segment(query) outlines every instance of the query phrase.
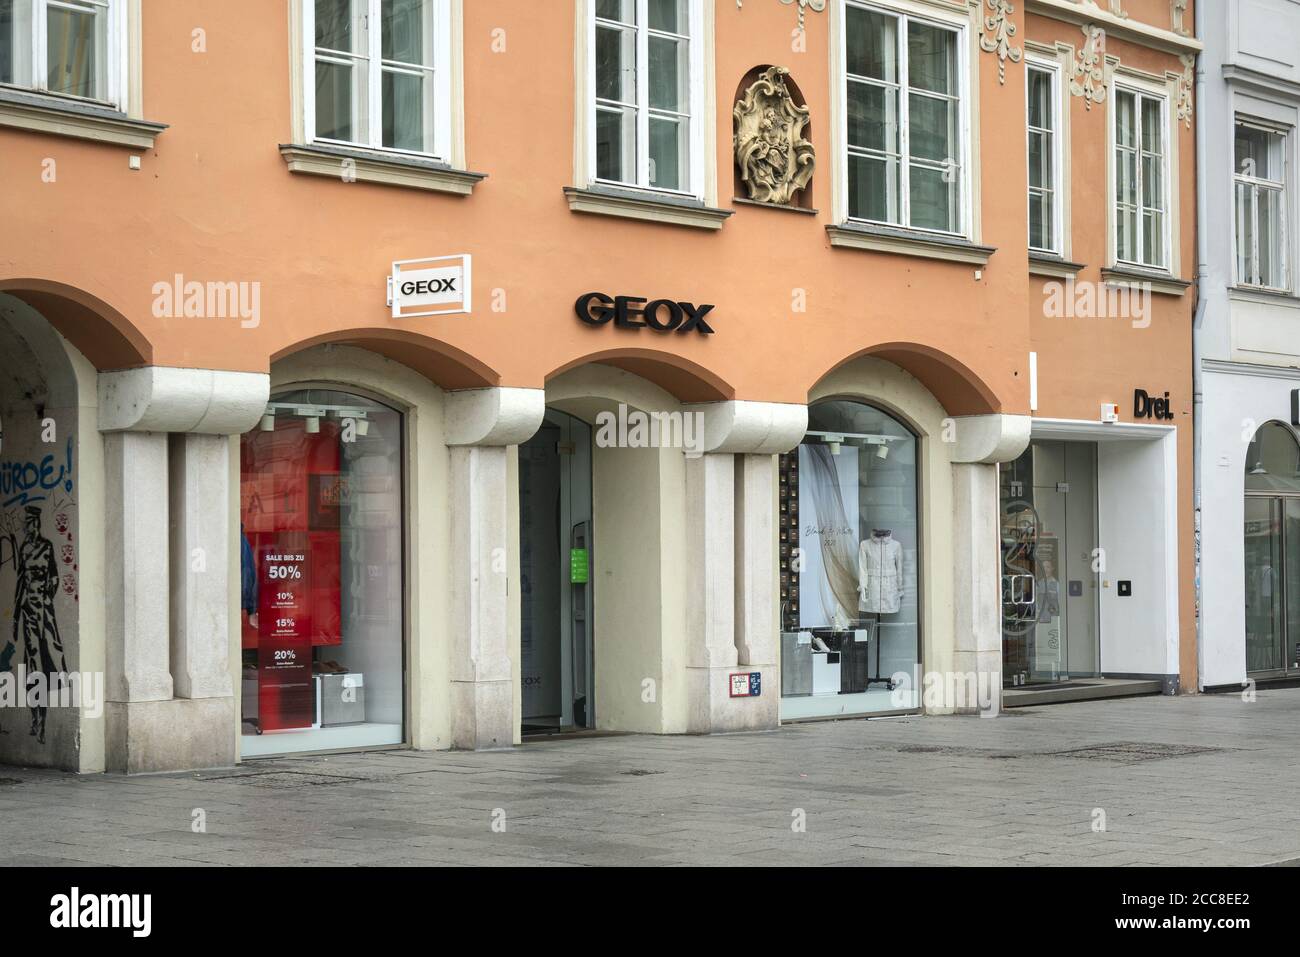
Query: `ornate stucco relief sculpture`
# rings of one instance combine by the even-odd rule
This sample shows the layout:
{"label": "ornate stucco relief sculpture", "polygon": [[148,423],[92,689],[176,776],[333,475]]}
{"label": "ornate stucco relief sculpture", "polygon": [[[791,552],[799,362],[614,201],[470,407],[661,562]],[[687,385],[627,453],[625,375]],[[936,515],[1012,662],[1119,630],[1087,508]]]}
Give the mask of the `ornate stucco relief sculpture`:
{"label": "ornate stucco relief sculpture", "polygon": [[984,16],[980,37],[980,47],[986,52],[994,53],[998,56],[999,82],[1005,84],[1006,62],[1009,58],[1014,63],[1020,63],[1023,51],[1013,45],[1012,41],[1018,31],[1018,26],[1010,19],[1015,9],[1013,4],[1006,0],[985,0],[989,15]]}
{"label": "ornate stucco relief sculpture", "polygon": [[815,164],[815,149],[802,133],[810,120],[809,108],[795,103],[786,83],[787,69],[774,66],[766,69],[748,89],[733,110],[735,158],[752,201],[782,205],[789,204],[797,192],[807,186],[813,175]]}
{"label": "ornate stucco relief sculpture", "polygon": [[1073,65],[1070,83],[1071,95],[1084,97],[1086,108],[1090,110],[1093,102],[1102,103],[1106,96],[1106,88],[1104,80],[1103,60],[1105,47],[1105,31],[1093,23],[1081,27],[1085,40]]}
{"label": "ornate stucco relief sculpture", "polygon": [[1190,32],[1187,27],[1186,23],[1186,19],[1188,4],[1188,0],[1171,0],[1171,21],[1173,32],[1181,36],[1189,36]]}
{"label": "ornate stucco relief sculpture", "polygon": [[1179,56],[1184,68],[1178,82],[1177,119],[1182,120],[1189,129],[1191,128],[1194,108],[1193,103],[1193,93],[1195,58],[1188,54]]}

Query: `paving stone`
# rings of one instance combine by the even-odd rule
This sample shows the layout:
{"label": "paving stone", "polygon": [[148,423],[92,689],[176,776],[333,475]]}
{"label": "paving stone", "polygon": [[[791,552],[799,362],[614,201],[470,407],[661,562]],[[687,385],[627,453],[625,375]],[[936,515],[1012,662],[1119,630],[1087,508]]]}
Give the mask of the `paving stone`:
{"label": "paving stone", "polygon": [[[1252,704],[1230,696],[1147,698],[1053,706],[995,719],[957,717],[802,724],[771,733],[709,737],[629,736],[549,740],[508,751],[478,754],[401,752],[260,760],[226,771],[127,778],[5,768],[2,776],[19,781],[0,790],[0,866],[146,865],[231,866],[338,864],[372,866],[808,865],[885,866],[936,864],[1139,866],[1166,864],[1239,865],[1300,861],[1300,766],[1291,743],[1300,720],[1300,689],[1262,692]],[[207,812],[207,834],[194,834],[189,827],[196,807]],[[1106,811],[1106,832],[1092,831],[1095,808]],[[795,809],[803,809],[805,832],[791,830]],[[499,808],[505,812],[506,832],[492,830]]]}

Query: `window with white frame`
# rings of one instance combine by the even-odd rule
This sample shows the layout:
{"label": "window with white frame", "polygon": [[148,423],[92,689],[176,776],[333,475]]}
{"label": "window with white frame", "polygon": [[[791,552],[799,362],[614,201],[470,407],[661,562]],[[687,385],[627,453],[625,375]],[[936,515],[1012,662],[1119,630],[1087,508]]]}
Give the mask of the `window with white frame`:
{"label": "window with white frame", "polygon": [[591,0],[591,102],[590,169],[596,182],[700,196],[703,191],[702,101],[703,91],[701,0]]}
{"label": "window with white frame", "polygon": [[126,0],[0,0],[0,84],[22,87],[48,93],[108,103],[125,110]]}
{"label": "window with white frame", "polygon": [[963,134],[965,89],[961,29],[851,2],[846,8],[844,61],[846,66],[848,216],[852,219],[948,233],[964,233],[963,203],[966,194]]}
{"label": "window with white frame", "polygon": [[1061,253],[1061,217],[1059,71],[1052,67],[1030,62],[1027,66],[1027,100],[1029,235],[1029,247],[1035,251]]}
{"label": "window with white frame", "polygon": [[1235,218],[1235,237],[1238,284],[1286,290],[1289,285],[1286,236],[1286,134],[1280,130],[1238,119],[1236,123],[1234,152]]}
{"label": "window with white frame", "polygon": [[1167,98],[1117,86],[1114,100],[1115,255],[1118,262],[1163,269],[1169,266],[1169,218],[1168,191]]}
{"label": "window with white frame", "polygon": [[448,160],[452,133],[450,63],[450,0],[304,0],[304,30],[306,41],[306,127],[309,141],[426,155]]}

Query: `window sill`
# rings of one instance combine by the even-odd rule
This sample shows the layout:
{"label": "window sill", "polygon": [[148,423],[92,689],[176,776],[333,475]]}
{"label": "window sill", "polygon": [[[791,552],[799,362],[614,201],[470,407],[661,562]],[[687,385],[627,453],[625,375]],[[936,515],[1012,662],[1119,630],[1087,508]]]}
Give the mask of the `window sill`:
{"label": "window sill", "polygon": [[1300,299],[1294,292],[1278,289],[1237,284],[1228,286],[1229,298],[1233,300],[1257,302],[1273,304],[1281,304],[1294,307],[1300,303]]}
{"label": "window sill", "polygon": [[0,91],[0,125],[32,132],[75,138],[145,150],[154,148],[156,138],[168,125],[132,118],[112,108],[35,92],[4,89]]}
{"label": "window sill", "polygon": [[664,224],[712,230],[719,230],[734,211],[709,207],[697,200],[599,187],[587,188],[565,187],[564,192],[572,212],[618,217]]}
{"label": "window sill", "polygon": [[917,231],[848,223],[840,225],[832,225],[825,227],[833,247],[880,252],[985,266],[997,248],[978,245],[961,238],[941,237]]}
{"label": "window sill", "polygon": [[[344,180],[345,171],[352,181],[440,192],[463,196],[471,195],[475,187],[487,175],[452,168],[435,160],[401,156],[374,151],[319,144],[280,144],[280,151],[290,172]],[[351,168],[345,168],[344,164],[351,162]]]}
{"label": "window sill", "polygon": [[1114,266],[1100,270],[1102,279],[1107,285],[1130,287],[1149,287],[1153,293],[1181,297],[1192,284],[1191,281],[1178,279],[1167,273],[1148,271],[1133,267],[1123,266]]}
{"label": "window sill", "polygon": [[1084,264],[1072,262],[1054,254],[1031,250],[1028,255],[1028,270],[1030,275],[1050,278],[1063,279],[1075,277],[1084,268]]}

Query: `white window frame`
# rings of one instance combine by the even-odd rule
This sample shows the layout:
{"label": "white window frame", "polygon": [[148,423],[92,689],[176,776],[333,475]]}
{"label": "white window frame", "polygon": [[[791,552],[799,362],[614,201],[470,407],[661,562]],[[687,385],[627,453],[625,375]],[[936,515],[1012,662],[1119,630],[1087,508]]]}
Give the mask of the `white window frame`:
{"label": "white window frame", "polygon": [[[438,160],[452,165],[454,154],[453,77],[454,72],[451,0],[432,0],[434,103],[434,149],[430,151],[403,150],[383,145],[382,94],[382,29],[368,29],[368,51],[354,58],[365,62],[369,71],[367,113],[369,121],[364,140],[345,141],[316,136],[315,70],[316,62],[315,29],[315,0],[300,0],[302,20],[301,52],[303,67],[302,75],[303,129],[307,144],[323,144]],[[382,0],[361,0],[368,4],[369,16],[378,24]]]}
{"label": "white window frame", "polygon": [[[1026,233],[1029,250],[1063,256],[1064,216],[1064,191],[1069,186],[1064,180],[1063,143],[1063,112],[1061,106],[1062,67],[1059,61],[1027,55],[1025,59],[1027,78],[1030,69],[1051,75],[1050,101],[1052,127],[1050,131],[1052,147],[1051,158],[1052,191],[1053,195],[1051,245],[1047,247],[1035,247],[1029,237],[1029,223],[1027,218]],[[1028,121],[1029,113],[1029,83],[1026,81],[1026,157],[1027,163],[1031,128]],[[1027,186],[1027,195],[1032,195],[1035,188]]]}
{"label": "white window frame", "polygon": [[[1288,203],[1289,197],[1291,130],[1269,122],[1257,120],[1242,114],[1235,114],[1233,126],[1233,191],[1232,202],[1234,227],[1233,234],[1233,267],[1236,284],[1245,287],[1276,291],[1289,291],[1291,287],[1291,244],[1287,241],[1290,222]],[[1241,212],[1237,204],[1237,186],[1246,186],[1251,188],[1252,242],[1252,260],[1257,271],[1259,262],[1259,238],[1258,195],[1261,190],[1270,190],[1278,193],[1280,244],[1279,255],[1282,285],[1267,286],[1255,277],[1243,277],[1239,271],[1240,260],[1238,240]],[[1237,168],[1235,158],[1235,135],[1238,125],[1281,137],[1279,156],[1281,164],[1280,178],[1276,180],[1247,176]]]}
{"label": "white window frame", "polygon": [[[1118,265],[1144,270],[1171,273],[1175,259],[1172,228],[1174,215],[1172,186],[1173,170],[1171,159],[1173,152],[1175,131],[1170,121],[1170,97],[1164,89],[1149,88],[1134,82],[1123,82],[1117,79],[1110,90],[1111,114],[1107,119],[1108,137],[1108,188],[1110,215],[1108,245],[1111,251],[1110,261]],[[1142,261],[1144,252],[1142,212],[1149,207],[1142,204],[1145,197],[1142,175],[1142,114],[1141,103],[1142,99],[1159,101],[1161,110],[1162,228],[1164,258],[1160,264],[1149,264]],[[1119,172],[1116,156],[1118,150],[1116,128],[1119,112],[1118,102],[1121,92],[1136,97],[1135,109],[1137,162],[1135,171],[1138,201],[1138,213],[1135,236],[1138,255],[1136,259],[1120,259],[1119,254],[1120,203],[1116,194]]]}
{"label": "white window frame", "polygon": [[[32,84],[3,84],[5,88],[31,90],[70,101],[106,105],[124,113],[129,112],[128,93],[131,87],[129,71],[130,43],[127,0],[83,0],[78,5],[55,0],[29,0],[31,7],[32,29],[27,54],[31,69]],[[105,88],[100,96],[89,98],[48,90],[48,57],[47,42],[48,12],[50,8],[83,9],[88,6],[100,8],[105,13]]]}
{"label": "white window frame", "polygon": [[[969,26],[968,20],[950,20],[927,16],[905,6],[896,7],[856,0],[846,0],[840,5],[838,86],[842,107],[838,118],[841,168],[839,177],[846,221],[931,234],[936,236],[970,238],[972,230],[973,177],[972,173],[971,100]],[[849,207],[850,158],[856,148],[850,147],[848,132],[848,44],[847,7],[859,8],[895,18],[899,21],[898,40],[900,143],[900,171],[899,224],[853,216]],[[953,232],[910,225],[910,119],[906,23],[916,22],[950,31],[956,35],[957,128],[960,175],[958,183],[957,230]]]}
{"label": "white window frame", "polygon": [[649,29],[648,0],[635,0],[637,12],[636,36],[637,98],[637,108],[636,183],[598,178],[597,171],[596,31],[598,23],[611,21],[597,20],[595,0],[585,0],[588,25],[586,32],[587,72],[584,102],[587,121],[586,162],[590,184],[614,188],[638,190],[651,194],[673,195],[705,200],[707,165],[704,119],[706,108],[706,36],[703,3],[710,0],[687,0],[690,36],[685,39],[688,45],[690,119],[688,125],[688,188],[674,190],[650,185],[649,125],[650,117],[648,55],[650,33],[681,38],[681,34],[667,34]]}

